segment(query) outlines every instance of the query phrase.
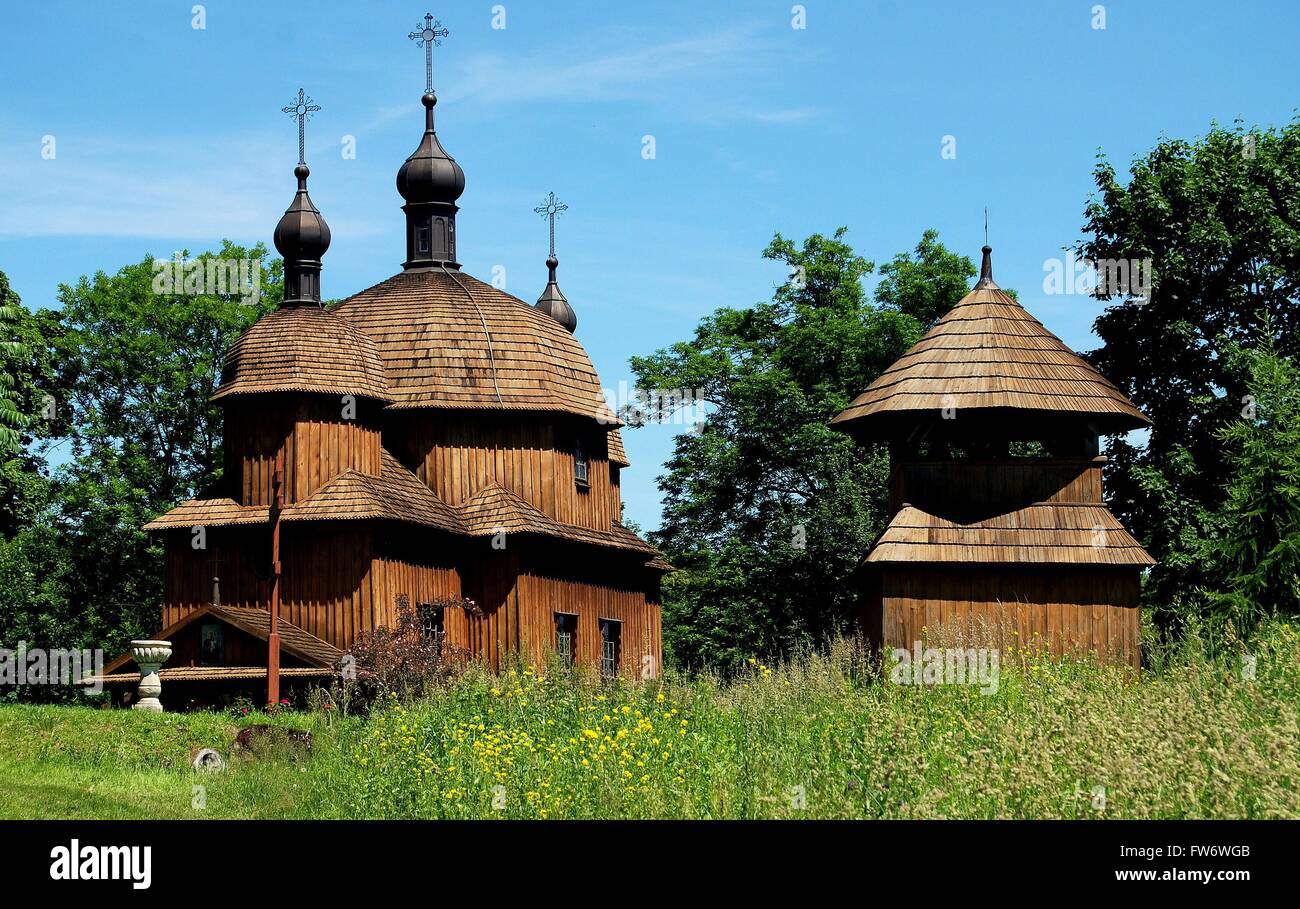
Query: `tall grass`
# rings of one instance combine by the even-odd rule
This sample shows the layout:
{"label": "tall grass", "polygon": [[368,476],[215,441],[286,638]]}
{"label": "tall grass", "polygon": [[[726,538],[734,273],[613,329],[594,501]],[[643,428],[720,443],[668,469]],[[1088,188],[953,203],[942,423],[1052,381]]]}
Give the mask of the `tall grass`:
{"label": "tall grass", "polygon": [[[563,818],[911,818],[1300,817],[1300,634],[1290,625],[1276,625],[1251,640],[1253,663],[1186,650],[1161,654],[1159,670],[1141,673],[1025,650],[1003,660],[996,693],[983,694],[976,685],[894,685],[848,640],[770,668],[755,662],[737,679],[674,675],[649,683],[607,685],[551,667],[516,667],[498,676],[475,669],[416,704],[389,703],[365,719],[301,713],[273,720],[312,728],[317,743],[310,759],[235,762],[222,774],[196,774],[187,768],[190,748],[229,745],[237,725],[219,714],[152,715],[61,707],[0,707],[0,816]],[[195,786],[203,786],[203,808],[193,808]]]}

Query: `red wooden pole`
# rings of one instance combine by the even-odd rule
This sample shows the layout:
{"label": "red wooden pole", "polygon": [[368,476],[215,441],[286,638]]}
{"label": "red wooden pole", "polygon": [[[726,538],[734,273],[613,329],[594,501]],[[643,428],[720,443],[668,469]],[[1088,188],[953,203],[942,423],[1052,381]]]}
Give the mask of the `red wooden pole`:
{"label": "red wooden pole", "polygon": [[278,622],[280,599],[281,565],[280,554],[280,512],[284,502],[283,492],[284,470],[283,449],[276,455],[273,483],[274,498],[271,511],[272,551],[272,569],[268,645],[267,686],[267,704],[278,705],[280,698],[280,639],[278,631]]}

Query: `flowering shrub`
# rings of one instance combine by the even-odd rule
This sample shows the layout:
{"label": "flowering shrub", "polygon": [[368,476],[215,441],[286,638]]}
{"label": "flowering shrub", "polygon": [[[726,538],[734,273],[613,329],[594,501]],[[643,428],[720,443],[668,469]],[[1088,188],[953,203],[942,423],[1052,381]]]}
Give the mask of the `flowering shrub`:
{"label": "flowering shrub", "polygon": [[[332,701],[365,711],[391,696],[405,702],[423,696],[435,686],[447,682],[470,657],[464,649],[449,645],[441,635],[429,634],[415,611],[404,603],[398,610],[397,623],[392,627],[383,626],[360,635],[348,655],[354,678],[344,678],[336,697]],[[465,598],[438,600],[430,606],[444,610],[456,608],[471,614],[479,614],[475,601]]]}

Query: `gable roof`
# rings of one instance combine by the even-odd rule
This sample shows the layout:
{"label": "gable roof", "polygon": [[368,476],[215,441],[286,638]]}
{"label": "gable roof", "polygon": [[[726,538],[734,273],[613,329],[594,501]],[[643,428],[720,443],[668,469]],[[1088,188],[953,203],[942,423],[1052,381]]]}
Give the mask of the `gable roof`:
{"label": "gable roof", "polygon": [[[160,640],[169,640],[178,632],[199,619],[209,615],[265,642],[269,639],[270,613],[263,609],[207,604],[193,610],[171,625],[157,633],[154,637]],[[344,655],[342,651],[281,617],[277,624],[282,650],[312,667],[323,669],[333,669]],[[108,664],[99,675],[104,677],[134,660],[129,650]]]}
{"label": "gable roof", "polygon": [[609,530],[598,529],[559,522],[540,511],[517,495],[496,484],[489,484],[476,492],[462,507],[466,532],[472,536],[492,536],[498,533],[534,533],[573,541],[624,549],[645,554],[662,565],[666,565],[656,548],[617,522],[611,520]]}
{"label": "gable roof", "polygon": [[1013,511],[963,523],[935,515],[907,504],[897,513],[865,560],[869,563],[930,562],[1076,564],[1150,566],[1157,563],[1127,531],[1103,503],[1036,503]]}
{"label": "gable roof", "polygon": [[461,516],[400,463],[385,449],[381,449],[381,475],[374,476],[351,469],[344,471],[319,488],[305,500],[285,506],[281,519],[288,521],[390,519],[458,532],[464,528]]}
{"label": "gable roof", "polygon": [[913,347],[886,370],[842,412],[831,421],[834,426],[868,432],[900,418],[937,415],[947,407],[957,411],[1003,409],[1019,412],[1069,414],[1088,418],[1106,432],[1125,431],[1150,425],[1150,421],[1123,393],[1033,317],[1020,304],[990,281],[983,281],[942,318]]}

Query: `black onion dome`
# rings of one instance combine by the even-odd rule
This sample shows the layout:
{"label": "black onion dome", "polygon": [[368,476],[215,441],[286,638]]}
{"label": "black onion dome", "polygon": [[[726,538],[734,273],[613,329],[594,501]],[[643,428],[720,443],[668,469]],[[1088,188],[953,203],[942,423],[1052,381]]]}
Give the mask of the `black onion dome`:
{"label": "black onion dome", "polygon": [[548,283],[534,306],[550,316],[570,333],[575,333],[577,321],[575,312],[558,286],[556,275],[558,260],[553,256],[546,259],[549,273]]}
{"label": "black onion dome", "polygon": [[318,263],[330,245],[331,235],[327,224],[310,199],[307,188],[307,178],[310,172],[306,165],[300,164],[293,171],[298,181],[298,187],[295,197],[274,230],[274,244],[287,263]]}
{"label": "black onion dome", "polygon": [[426,110],[426,129],[418,147],[406,160],[399,170],[396,180],[397,190],[408,203],[454,203],[462,194],[465,188],[465,179],[463,170],[441,145],[434,130],[433,108],[436,103],[436,96],[432,93],[427,93],[421,98]]}

